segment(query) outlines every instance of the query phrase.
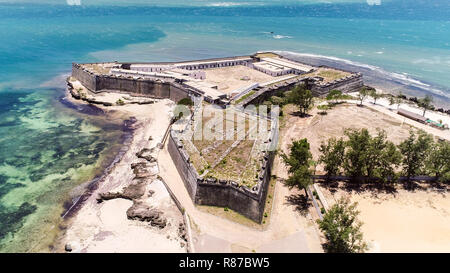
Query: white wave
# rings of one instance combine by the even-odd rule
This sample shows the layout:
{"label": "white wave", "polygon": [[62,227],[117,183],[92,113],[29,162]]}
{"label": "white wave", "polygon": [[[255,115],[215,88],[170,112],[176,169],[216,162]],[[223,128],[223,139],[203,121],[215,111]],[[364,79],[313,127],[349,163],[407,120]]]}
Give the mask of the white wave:
{"label": "white wave", "polygon": [[406,72],[402,74],[393,72],[389,72],[377,66],[366,64],[336,57],[332,56],[328,56],[316,54],[304,53],[300,53],[289,51],[273,51],[281,54],[285,53],[291,55],[302,57],[308,57],[312,58],[329,60],[337,62],[340,62],[345,64],[362,68],[377,72],[389,79],[400,82],[405,85],[421,88],[438,95],[450,98],[450,94],[439,89],[435,88],[428,84],[422,82],[409,76]]}
{"label": "white wave", "polygon": [[278,35],[274,35],[273,38],[276,39],[293,38],[292,36]]}
{"label": "white wave", "polygon": [[238,6],[249,5],[249,3],[241,2],[243,3],[231,2],[216,2],[212,3],[206,4],[206,6],[215,7],[229,7]]}
{"label": "white wave", "polygon": [[365,64],[349,60],[336,57],[332,56],[328,56],[316,54],[304,53],[300,53],[289,51],[277,51],[280,53],[287,53],[292,55],[296,55],[300,57],[306,57],[317,58],[326,59],[339,62],[346,63],[346,64],[360,67],[372,70],[375,70],[382,69],[376,66]]}
{"label": "white wave", "polygon": [[81,4],[81,0],[66,0],[67,4],[71,6],[80,6]]}

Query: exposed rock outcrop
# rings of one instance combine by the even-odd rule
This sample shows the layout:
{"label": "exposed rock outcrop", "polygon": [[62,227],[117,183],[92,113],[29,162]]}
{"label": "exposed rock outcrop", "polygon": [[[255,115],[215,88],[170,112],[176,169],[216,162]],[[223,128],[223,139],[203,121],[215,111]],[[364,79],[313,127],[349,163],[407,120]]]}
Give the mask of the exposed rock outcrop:
{"label": "exposed rock outcrop", "polygon": [[143,149],[137,153],[136,152],[136,156],[139,158],[142,158],[152,163],[155,162],[156,162],[156,158],[152,156],[153,149],[143,148],[145,149]]}
{"label": "exposed rock outcrop", "polygon": [[132,207],[130,207],[127,211],[127,215],[128,219],[135,220],[150,222],[150,225],[155,226],[161,228],[161,229],[165,227],[167,223],[167,219],[163,216],[163,212],[150,206],[145,204],[142,202],[134,202]]}
{"label": "exposed rock outcrop", "polygon": [[143,181],[139,181],[139,182],[131,184],[128,186],[124,188],[122,192],[112,192],[100,193],[98,197],[97,198],[97,202],[100,203],[104,201],[109,200],[120,198],[129,200],[133,200],[141,198],[145,193],[145,184]]}
{"label": "exposed rock outcrop", "polygon": [[154,166],[151,165],[146,162],[137,162],[139,163],[135,163],[131,164],[131,168],[133,169],[133,173],[135,174],[135,179],[146,178],[152,176],[153,174],[149,169]]}

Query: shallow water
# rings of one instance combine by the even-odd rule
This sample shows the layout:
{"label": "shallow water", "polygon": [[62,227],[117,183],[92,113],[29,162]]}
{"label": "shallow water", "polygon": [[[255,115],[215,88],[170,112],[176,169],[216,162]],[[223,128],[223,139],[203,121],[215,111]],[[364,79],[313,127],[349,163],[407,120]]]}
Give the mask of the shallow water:
{"label": "shallow water", "polygon": [[124,133],[121,121],[107,121],[102,117],[84,114],[63,106],[56,98],[63,92],[59,90],[40,90],[35,92],[15,92],[2,94],[7,101],[3,100],[0,115],[0,184],[0,235],[1,239],[0,250],[5,251],[32,251],[45,250],[58,230],[58,226],[64,202],[83,191],[82,186],[74,191],[77,186],[92,179],[115,155],[120,147],[120,140]]}
{"label": "shallow water", "polygon": [[81,1],[82,6],[70,6],[61,1],[13,1],[1,0],[0,5],[0,244],[0,251],[49,251],[60,224],[65,202],[83,192],[83,184],[101,173],[119,151],[125,133],[120,120],[109,120],[96,108],[74,106],[61,99],[64,79],[70,72],[72,62],[123,61],[169,61],[249,54],[259,50],[277,50],[306,62],[322,65],[334,65],[364,73],[366,82],[389,91],[393,90],[420,96],[429,93],[435,94],[435,101],[443,105],[448,105],[450,90],[450,6],[449,0],[419,1],[398,0],[382,1],[380,6],[369,6],[366,1],[340,1],[330,4],[309,0],[307,6],[293,0],[265,1],[194,1],[187,5],[182,1],[151,1],[152,6],[144,5],[150,1],[135,0],[131,2],[142,6],[126,6],[131,1],[111,0]]}

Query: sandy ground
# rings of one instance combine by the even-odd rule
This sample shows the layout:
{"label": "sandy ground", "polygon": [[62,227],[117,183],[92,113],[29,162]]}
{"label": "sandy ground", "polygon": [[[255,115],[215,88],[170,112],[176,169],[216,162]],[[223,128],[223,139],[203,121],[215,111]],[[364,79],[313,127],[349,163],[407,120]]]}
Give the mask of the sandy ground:
{"label": "sandy ground", "polygon": [[370,248],[369,252],[450,252],[450,199],[447,193],[443,193],[433,190],[418,190],[414,192],[398,189],[395,194],[385,193],[364,192],[360,193],[347,191],[342,189],[332,192],[321,185],[321,189],[330,205],[334,204],[341,196],[349,196],[352,202],[358,202],[359,218],[363,223],[362,230],[365,240],[369,244]]}
{"label": "sandy ground", "polygon": [[[205,81],[209,83],[215,84],[218,86],[218,90],[227,94],[231,94],[231,92],[239,88],[250,85],[254,83],[262,83],[270,81],[279,78],[277,77],[273,77],[269,75],[259,71],[247,67],[245,66],[240,65],[236,66],[208,69],[205,70],[206,74],[206,78]],[[241,79],[246,76],[250,79],[248,80],[243,80]]]}
{"label": "sandy ground", "polygon": [[[370,252],[450,252],[450,200],[448,196],[448,188],[443,190],[423,189],[412,192],[400,188],[394,193],[380,192],[376,190],[367,190],[360,192],[350,192],[342,188],[335,189],[320,187],[328,204],[332,205],[342,196],[349,196],[353,202],[358,202],[358,208],[361,212],[360,219],[364,224],[362,228],[365,238],[371,247]],[[398,143],[408,136],[411,126],[394,117],[395,113],[391,116],[390,111],[381,106],[375,106],[371,103],[367,103],[366,107],[359,107],[354,104],[340,105],[331,110],[324,116],[316,115],[316,110],[311,111],[312,117],[301,119],[296,119],[292,117],[286,122],[291,128],[292,133],[286,136],[293,140],[307,137],[314,157],[318,158],[318,148],[321,142],[333,136],[338,137],[342,136],[343,128],[366,128],[372,133],[376,133],[376,128],[381,128],[386,131],[389,140]],[[436,132],[434,128],[426,128],[428,133]],[[296,130],[297,124],[305,125]],[[420,125],[412,121],[412,125]],[[437,130],[437,134],[444,131]]]}
{"label": "sandy ground", "polygon": [[[96,199],[99,192],[117,192],[132,182],[134,175],[130,167],[131,163],[137,162],[136,152],[145,147],[150,148],[155,147],[162,139],[169,122],[169,114],[173,106],[173,102],[166,100],[162,100],[157,103],[149,105],[128,105],[103,108],[110,112],[114,111],[131,115],[137,118],[137,127],[131,145],[122,159],[88,199],[75,215],[66,220],[65,224],[67,227],[62,236],[58,245],[57,251],[64,251],[64,247],[67,243],[72,247],[74,252],[186,252],[186,247],[178,235],[178,226],[183,220],[182,214],[178,209],[161,181],[153,179],[147,183],[144,197],[145,203],[163,211],[168,223],[166,227],[162,229],[150,226],[148,223],[127,219],[126,211],[132,205],[132,201],[123,199],[115,199],[97,203]],[[149,197],[150,191],[155,193]],[[153,138],[150,142],[149,136]]]}
{"label": "sandy ground", "polygon": [[[310,125],[296,132],[291,139],[294,140],[304,138],[308,139],[314,159],[317,160],[319,156],[319,150],[321,143],[333,137],[338,138],[343,137],[344,128],[359,129],[366,128],[372,136],[377,133],[377,129],[386,131],[388,140],[398,144],[409,136],[409,131],[414,128],[407,124],[403,124],[399,121],[385,114],[368,107],[359,107],[354,104],[342,104],[336,106],[331,110],[327,110],[327,115],[315,115],[316,111],[311,112],[315,117],[310,117],[311,121]],[[321,171],[320,167],[316,170]]]}
{"label": "sandy ground", "polygon": [[[417,106],[411,103],[402,103],[399,105],[395,104],[393,105],[389,105],[389,101],[385,98],[381,98],[377,100],[376,105],[371,97],[367,97],[363,102],[364,105],[370,108],[374,109],[387,115],[403,123],[411,125],[427,132],[443,139],[450,140],[450,130],[441,130],[412,120],[397,114],[397,108],[407,110],[415,113],[421,115],[423,114],[423,109],[418,108]],[[440,121],[444,124],[450,125],[450,116],[436,111],[427,110],[424,116],[434,121]],[[354,104],[359,103],[359,101],[347,101]],[[384,93],[381,89],[376,91],[380,93]],[[350,93],[350,95],[356,95],[356,93]]]}

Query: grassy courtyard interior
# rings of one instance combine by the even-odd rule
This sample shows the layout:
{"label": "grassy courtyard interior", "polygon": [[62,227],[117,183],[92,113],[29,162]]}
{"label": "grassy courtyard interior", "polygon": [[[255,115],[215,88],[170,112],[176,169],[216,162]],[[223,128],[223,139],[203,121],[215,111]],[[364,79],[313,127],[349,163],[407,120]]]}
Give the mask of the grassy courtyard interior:
{"label": "grassy courtyard interior", "polygon": [[351,75],[351,73],[343,71],[330,68],[326,68],[322,67],[314,71],[313,72],[302,75],[302,76],[315,77],[319,77],[323,78],[323,82],[326,83],[334,81]]}
{"label": "grassy courtyard interior", "polygon": [[[222,180],[234,181],[240,185],[251,188],[257,184],[258,180],[258,174],[261,169],[265,150],[267,149],[269,134],[269,130],[271,125],[270,121],[259,119],[255,116],[244,113],[236,109],[228,109],[226,114],[218,112],[224,109],[215,109],[211,111],[209,107],[208,111],[205,110],[201,116],[194,121],[192,133],[182,133],[181,140],[189,155],[191,162],[201,177],[207,178],[215,178]],[[214,137],[206,137],[208,132],[214,133]],[[264,131],[260,135],[258,131]]]}

